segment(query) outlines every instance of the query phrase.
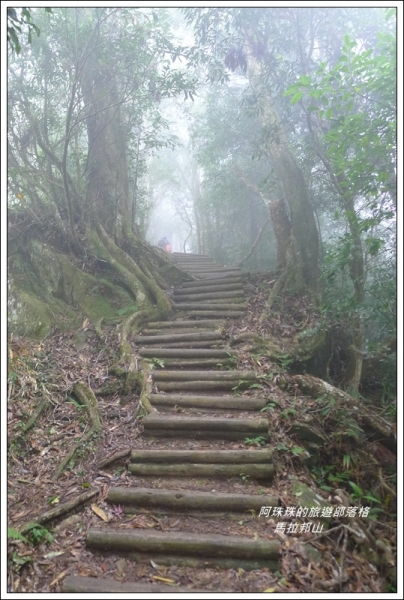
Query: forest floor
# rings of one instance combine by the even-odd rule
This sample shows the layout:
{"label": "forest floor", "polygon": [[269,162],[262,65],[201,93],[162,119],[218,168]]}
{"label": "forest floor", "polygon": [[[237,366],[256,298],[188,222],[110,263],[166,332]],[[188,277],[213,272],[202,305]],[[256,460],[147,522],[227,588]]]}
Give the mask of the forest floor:
{"label": "forest floor", "polygon": [[[71,447],[89,428],[87,414],[71,395],[73,385],[80,380],[96,390],[117,379],[108,372],[118,353],[117,335],[113,330],[104,330],[105,338],[101,341],[89,323],[85,320],[81,329],[70,333],[51,335],[40,343],[14,337],[8,342],[8,525],[11,529],[8,550],[8,592],[59,592],[66,575],[75,574],[94,577],[176,585],[215,591],[254,593],[263,592],[288,593],[307,592],[378,593],[395,591],[392,583],[387,580],[385,569],[370,561],[353,534],[349,520],[334,519],[328,528],[318,533],[274,531],[278,520],[248,514],[236,519],[230,516],[207,517],[196,515],[180,520],[176,514],[157,517],[146,510],[129,515],[119,506],[108,505],[105,501],[110,486],[161,487],[159,480],[131,476],[127,469],[130,450],[138,448],[194,448],[193,441],[161,441],[141,439],[142,424],[132,416],[138,402],[138,394],[102,396],[96,394],[103,427],[102,435],[89,441],[71,461],[58,479],[53,479],[57,467]],[[298,300],[263,321],[259,320],[271,283],[264,279],[247,283],[248,311],[245,317],[230,321],[225,332],[231,336],[250,331],[273,335],[285,350],[284,358],[275,363],[265,356],[254,355],[240,348],[238,354],[238,369],[253,369],[265,377],[262,382],[270,402],[271,447],[275,449],[273,462],[277,473],[269,486],[263,486],[262,493],[277,495],[283,507],[296,506],[295,479],[315,490],[334,507],[338,505],[338,488],[343,488],[354,506],[370,506],[368,517],[362,519],[375,537],[394,551],[396,544],[396,519],[394,499],[384,492],[368,488],[365,470],[353,458],[344,460],[344,451],[329,444],[326,452],[313,464],[308,463],[304,450],[290,432],[293,419],[319,408],[316,400],[283,389],[280,383],[288,364],[288,350],[294,334],[310,325],[317,318],[314,309]],[[86,531],[104,521],[116,521],[122,527],[174,532],[180,529],[195,532],[239,535],[279,539],[281,548],[281,571],[203,568],[138,563],[109,554],[94,553],[85,548]],[[19,540],[16,531],[42,514],[93,489],[99,490],[98,496],[65,515],[68,519],[48,523],[30,530]],[[187,487],[203,490],[255,493],[247,477],[210,481],[196,479],[187,481]],[[237,449],[258,447],[262,441],[258,438],[247,442],[206,442],[206,448]],[[23,428],[42,400],[47,401],[44,411],[28,431]],[[103,467],[103,460],[121,452],[121,460]],[[181,489],[185,482],[173,479],[171,489]],[[297,519],[282,517],[287,526]],[[196,446],[203,449],[203,441]]]}

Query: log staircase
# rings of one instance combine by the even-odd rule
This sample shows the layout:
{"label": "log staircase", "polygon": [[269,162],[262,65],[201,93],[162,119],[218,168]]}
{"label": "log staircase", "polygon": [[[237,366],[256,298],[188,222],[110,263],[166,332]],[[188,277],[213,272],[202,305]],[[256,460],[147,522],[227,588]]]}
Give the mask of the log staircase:
{"label": "log staircase", "polygon": [[[222,267],[205,255],[174,253],[172,259],[178,267],[192,276],[193,280],[174,290],[174,320],[148,323],[147,328],[135,340],[141,356],[150,363],[151,375],[149,400],[156,410],[142,419],[144,447],[132,451],[128,470],[134,477],[134,486],[111,488],[106,499],[112,505],[124,506],[127,513],[180,517],[175,531],[142,528],[128,529],[109,524],[88,531],[86,542],[88,548],[95,551],[106,551],[125,556],[137,562],[151,561],[160,565],[183,565],[201,569],[212,567],[224,569],[262,569],[279,570],[279,543],[269,535],[231,535],[233,518],[240,520],[246,513],[258,516],[262,506],[278,506],[278,499],[268,492],[273,473],[272,449],[244,445],[246,438],[269,441],[268,420],[260,411],[267,403],[267,399],[242,393],[257,381],[255,372],[236,369],[237,354],[226,346],[223,330],[226,319],[243,316],[246,308],[240,269]],[[64,592],[158,593],[204,592],[213,590],[134,582],[121,583],[114,580],[69,576],[64,581]],[[205,518],[207,524],[215,519],[225,519],[230,535],[193,530],[193,518]],[[228,491],[215,491],[219,480]],[[250,494],[242,489],[243,480],[248,482]]]}

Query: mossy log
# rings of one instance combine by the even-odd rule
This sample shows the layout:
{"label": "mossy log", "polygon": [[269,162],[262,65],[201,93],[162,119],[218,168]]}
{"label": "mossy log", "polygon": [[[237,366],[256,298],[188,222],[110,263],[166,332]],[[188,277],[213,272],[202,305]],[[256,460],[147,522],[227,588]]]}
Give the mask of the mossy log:
{"label": "mossy log", "polygon": [[223,381],[208,381],[204,380],[184,381],[171,381],[159,380],[156,384],[159,390],[167,392],[176,391],[195,391],[199,392],[206,391],[228,391],[237,389],[237,391],[248,388],[251,384],[251,380],[239,382],[233,380]]}
{"label": "mossy log", "polygon": [[168,329],[185,328],[208,328],[213,327],[217,329],[222,328],[225,324],[225,320],[194,320],[178,319],[174,321],[160,321],[148,322],[147,327],[154,328]]}
{"label": "mossy log", "polygon": [[182,450],[132,450],[130,460],[133,463],[167,463],[171,464],[182,463],[209,463],[224,464],[247,463],[269,463],[272,459],[274,449],[259,450],[202,450],[198,451]]}
{"label": "mossy log", "polygon": [[168,464],[159,464],[147,463],[139,464],[131,463],[128,468],[130,473],[137,476],[154,477],[163,477],[167,476],[196,478],[197,477],[250,477],[261,480],[269,480],[273,479],[274,469],[273,465],[255,464],[247,463],[249,464],[204,464],[200,463]]}
{"label": "mossy log", "polygon": [[164,368],[185,369],[191,370],[193,369],[212,368],[229,367],[234,365],[234,362],[229,358],[224,359],[192,359],[188,360],[176,359],[168,359],[164,360]]}
{"label": "mossy log", "polygon": [[187,510],[239,512],[254,511],[259,514],[261,506],[278,506],[279,502],[278,498],[274,496],[226,493],[191,491],[167,490],[144,488],[133,488],[117,487],[111,489],[108,494],[107,501],[112,504],[119,505],[150,508],[161,507],[167,509],[180,511]]}
{"label": "mossy log", "polygon": [[216,303],[211,303],[207,302],[203,303],[191,302],[186,303],[184,302],[178,302],[173,305],[174,309],[179,310],[187,310],[210,311],[214,310],[218,311],[222,310],[230,312],[235,311],[242,311],[246,309],[246,305],[241,303],[236,304],[224,303],[226,304]]}
{"label": "mossy log", "polygon": [[174,291],[174,300],[177,301],[177,298],[181,298],[181,301],[185,302],[190,301],[216,300],[217,299],[222,301],[226,298],[230,298],[233,303],[235,298],[239,298],[240,293],[237,289],[233,291],[230,291],[206,293],[194,293],[180,294]]}
{"label": "mossy log", "polygon": [[214,310],[204,310],[206,311],[198,310],[191,310],[187,309],[187,314],[191,316],[198,317],[226,318],[230,319],[231,318],[237,318],[241,317],[245,315],[245,311],[241,311],[219,310],[220,309]]}
{"label": "mossy log", "polygon": [[157,430],[159,429],[181,431],[192,431],[199,430],[227,432],[243,432],[250,434],[254,433],[257,434],[268,432],[268,423],[267,419],[260,418],[256,419],[223,418],[189,417],[168,417],[167,415],[149,414],[143,421],[144,430]]}
{"label": "mossy log", "polygon": [[178,334],[174,333],[165,335],[153,336],[146,336],[136,337],[135,340],[136,343],[140,343],[145,345],[149,344],[168,343],[175,342],[192,341],[210,341],[214,340],[221,341],[223,336],[218,332],[206,331],[201,332],[195,332]]}
{"label": "mossy log", "polygon": [[[243,292],[243,289],[241,281],[232,282],[226,283],[222,283],[218,281],[199,281],[199,286],[192,286],[192,293],[218,292],[235,290]],[[176,290],[176,295],[181,296],[189,293],[189,287]]]}
{"label": "mossy log", "polygon": [[[206,349],[214,347],[221,345],[221,340],[199,341],[195,342],[191,340],[186,342],[162,342],[155,344],[149,344],[149,348],[154,348],[155,350],[164,349],[182,349]],[[158,356],[157,354],[153,356]]]}
{"label": "mossy log", "polygon": [[183,430],[161,429],[152,429],[143,431],[143,437],[152,438],[155,440],[162,438],[201,440],[216,440],[220,441],[229,440],[242,442],[248,437],[255,437],[258,435],[263,442],[269,442],[270,438],[269,433],[261,432],[258,434],[254,431],[249,432],[237,431],[219,431],[197,430]]}
{"label": "mossy log", "polygon": [[160,583],[120,582],[113,579],[99,579],[94,577],[78,576],[69,575],[64,580],[61,591],[65,594],[81,594],[83,598],[87,594],[112,594],[119,597],[120,594],[146,594],[146,595],[163,593],[164,594],[173,594],[182,593],[186,594],[205,593],[209,591],[201,589],[183,586],[159,584]]}
{"label": "mossy log", "polygon": [[211,286],[236,285],[236,288],[232,289],[243,289],[243,283],[242,276],[224,276],[222,277],[216,277],[206,280],[200,280],[200,279],[184,283],[181,287],[175,290],[176,293],[180,293],[184,290],[184,293],[196,293],[199,291],[194,288],[202,287],[202,294],[207,287],[209,292],[216,291],[211,289]]}
{"label": "mossy log", "polygon": [[174,371],[161,370],[152,372],[154,381],[159,381],[163,380],[170,381],[233,381],[231,382],[240,381],[255,381],[257,377],[255,371],[208,371],[210,370],[202,371]]}
{"label": "mossy log", "polygon": [[247,538],[214,534],[197,534],[177,532],[161,532],[145,530],[133,531],[90,529],[87,535],[86,542],[88,547],[102,550],[151,552],[159,554],[182,554],[186,556],[201,557],[212,557],[250,559],[275,560],[279,559],[279,542],[275,540],[254,540]]}
{"label": "mossy log", "polygon": [[263,398],[240,397],[224,396],[205,396],[174,394],[151,394],[150,400],[153,405],[160,406],[166,406],[193,407],[203,409],[213,409],[258,411],[266,406],[267,400]]}
{"label": "mossy log", "polygon": [[227,358],[238,355],[234,351],[221,349],[182,349],[162,348],[164,349],[156,348],[145,348],[141,347],[139,350],[140,355],[144,357],[157,358]]}
{"label": "mossy log", "polygon": [[[249,571],[261,569],[268,569],[275,572],[280,570],[280,563],[279,558],[276,560],[260,559],[254,560],[231,558],[221,558],[217,557],[207,558],[201,558],[182,556],[171,554],[169,555],[162,555],[158,556],[158,563],[164,566],[176,566],[180,565],[184,567],[189,567],[195,569],[211,569],[234,570],[240,572],[240,568],[244,571]],[[150,553],[144,553],[140,554],[132,551],[129,555],[134,562],[141,562],[150,563],[151,560],[155,561],[155,556]]]}
{"label": "mossy log", "polygon": [[189,266],[183,269],[187,272],[197,276],[204,277],[208,277],[211,275],[216,275],[216,274],[221,276],[225,274],[237,275],[240,274],[240,269],[232,268],[225,268],[205,266],[202,265],[198,266]]}
{"label": "mossy log", "polygon": [[[167,334],[170,330],[158,328],[159,329],[152,329],[146,328],[148,329],[142,329],[142,335],[149,336],[163,335]],[[172,331],[176,334],[200,332],[207,328],[200,328],[196,327],[192,328],[188,327],[181,328],[179,327]]]}

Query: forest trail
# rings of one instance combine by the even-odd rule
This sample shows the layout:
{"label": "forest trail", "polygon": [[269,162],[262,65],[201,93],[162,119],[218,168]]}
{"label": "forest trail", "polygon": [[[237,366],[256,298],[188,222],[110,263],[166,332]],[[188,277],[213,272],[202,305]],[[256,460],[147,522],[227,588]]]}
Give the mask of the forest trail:
{"label": "forest trail", "polygon": [[262,568],[264,590],[266,572],[279,570],[279,542],[265,526],[265,519],[256,519],[262,507],[278,506],[280,500],[270,487],[274,471],[271,447],[258,445],[269,441],[268,418],[259,412],[268,403],[268,398],[247,395],[260,384],[254,371],[237,370],[237,353],[226,347],[223,330],[226,319],[244,315],[245,299],[240,269],[222,267],[203,255],[175,253],[171,256],[177,265],[195,278],[174,291],[175,320],[150,323],[135,340],[140,354],[151,365],[149,401],[156,410],[142,419],[144,447],[131,451],[129,470],[133,477],[133,487],[111,487],[106,500],[112,505],[124,507],[125,513],[146,514],[160,524],[160,532],[141,522],[133,526],[104,523],[101,527],[89,529],[86,540],[87,549],[95,552],[110,553],[138,563],[167,566],[178,565],[195,570],[194,587],[179,587],[168,577],[156,577],[156,583],[147,584],[69,575],[64,581],[63,592],[213,592],[206,569],[216,569],[214,591],[221,592],[216,582],[234,576],[235,569],[241,572]]}

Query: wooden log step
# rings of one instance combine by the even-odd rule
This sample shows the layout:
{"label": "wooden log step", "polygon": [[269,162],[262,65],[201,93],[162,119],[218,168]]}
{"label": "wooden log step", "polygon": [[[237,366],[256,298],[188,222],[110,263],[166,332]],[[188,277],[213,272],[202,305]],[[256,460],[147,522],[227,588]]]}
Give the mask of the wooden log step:
{"label": "wooden log step", "polygon": [[[237,297],[244,297],[244,291],[242,287],[238,284],[233,284],[225,285],[227,284],[217,285],[213,285],[210,287],[198,287],[194,288],[196,293],[202,293],[202,294],[214,292],[221,293],[222,291],[224,292],[230,288],[230,291],[234,291],[237,292]],[[176,290],[174,300],[177,301],[184,296],[190,295],[188,289],[185,290],[179,289]],[[194,292],[191,293],[194,294]]]}
{"label": "wooden log step", "polygon": [[230,299],[236,298],[240,296],[240,292],[237,290],[221,292],[215,292],[209,293],[211,292],[201,293],[192,293],[190,292],[186,294],[181,294],[183,293],[178,294],[176,290],[174,290],[174,301],[179,297],[181,297],[183,301],[194,300],[200,300],[217,299],[222,300],[225,298],[232,298]]}
{"label": "wooden log step", "polygon": [[[178,328],[169,330],[165,329],[157,328],[159,329],[146,329],[142,330],[142,335],[148,336],[157,335],[165,335],[171,333],[179,334],[184,333],[199,332],[203,329],[201,328]],[[216,331],[217,330],[212,328],[211,332],[212,331]]]}
{"label": "wooden log step", "polygon": [[187,309],[187,314],[195,317],[199,316],[204,317],[204,316],[209,317],[238,318],[245,315],[245,311],[233,311],[217,310],[213,310],[213,306],[211,311],[191,310]]}
{"label": "wooden log step", "polygon": [[220,272],[225,269],[217,263],[210,261],[198,261],[194,260],[194,261],[185,262],[185,261],[176,262],[176,266],[182,270],[188,271],[201,270],[214,270]]}
{"label": "wooden log step", "polygon": [[164,380],[156,382],[159,391],[171,392],[172,391],[195,391],[200,392],[205,391],[229,391],[237,387],[237,389],[246,389],[251,385],[252,381],[246,381],[242,383],[233,380],[225,381],[208,381],[204,380],[186,381],[169,381]]}
{"label": "wooden log step", "polygon": [[235,363],[229,358],[221,359],[208,359],[191,359],[187,360],[177,359],[167,359],[163,361],[164,363],[163,368],[190,369],[205,369],[218,367],[225,366],[231,366]]}
{"label": "wooden log step", "polygon": [[272,460],[274,450],[271,447],[263,450],[170,450],[132,450],[130,460],[133,463],[154,463],[181,464],[185,463],[218,464],[269,464]]}
{"label": "wooden log step", "polygon": [[191,259],[197,257],[203,257],[210,258],[209,255],[202,253],[196,253],[178,252],[173,252],[170,256],[174,258],[179,257],[186,257]]}
{"label": "wooden log step", "polygon": [[144,357],[167,358],[225,358],[237,356],[236,351],[221,349],[179,349],[161,348],[163,349],[155,348],[142,348],[139,349],[139,354]]}
{"label": "wooden log step", "polygon": [[216,310],[237,311],[241,311],[247,308],[246,304],[238,303],[240,304],[221,303],[217,303],[213,304],[208,302],[203,303],[195,302],[182,302],[176,303],[172,307],[176,310],[198,310],[202,311],[207,310]]}
{"label": "wooden log step", "polygon": [[116,529],[100,529],[92,528],[87,532],[86,545],[91,548],[95,548],[101,550],[150,552],[158,554],[175,554],[198,557],[215,557],[249,559],[260,559],[268,561],[278,560],[279,555],[279,542],[275,540],[253,539],[237,536],[226,536],[218,534],[200,534],[180,532],[160,532],[147,529],[128,530]]}
{"label": "wooden log step", "polygon": [[184,270],[189,274],[199,277],[203,279],[207,278],[208,279],[216,275],[217,276],[229,275],[236,276],[240,275],[240,271],[227,269],[220,269],[222,270],[217,269],[197,268],[189,268]]}
{"label": "wooden log step", "polygon": [[190,341],[184,342],[166,342],[162,343],[162,342],[154,344],[149,344],[149,348],[156,348],[156,349],[160,348],[164,349],[165,348],[170,349],[168,348],[177,349],[175,348],[182,349],[180,348],[187,349],[207,349],[215,347],[220,345],[219,340],[204,341],[196,342]]}
{"label": "wooden log step", "polygon": [[191,340],[188,342],[161,342],[157,344],[148,344],[149,348],[190,348],[188,349],[197,348],[215,348],[222,344],[217,340],[212,340],[204,342],[194,342]]}
{"label": "wooden log step", "polygon": [[258,514],[263,506],[274,507],[280,505],[277,496],[227,493],[191,491],[145,488],[116,487],[109,490],[106,500],[111,504],[136,507],[168,509],[176,511],[188,511],[192,510],[203,511],[241,512],[254,511]]}
{"label": "wooden log step", "polygon": [[214,272],[222,273],[233,272],[239,274],[241,273],[241,269],[238,267],[225,267],[221,266],[216,263],[192,262],[193,263],[183,264],[183,268],[191,269],[194,271],[202,271],[211,272],[216,273]]}
{"label": "wooden log step", "polygon": [[159,381],[163,380],[170,381],[225,381],[238,382],[243,380],[248,381],[255,381],[257,377],[256,373],[253,371],[239,371],[235,370],[223,371],[212,371],[208,370],[204,371],[175,371],[162,370],[153,372],[153,381]]}
{"label": "wooden log step", "polygon": [[[241,289],[243,286],[242,279],[239,277],[235,278],[231,277],[227,278],[215,278],[204,280],[199,280],[188,282],[182,284],[181,288],[176,288],[175,292],[178,293],[182,292],[184,289],[184,293],[189,293],[189,290],[192,290],[192,293],[196,292],[198,287],[202,288],[201,292],[210,291],[220,291],[225,286],[235,286],[233,287],[225,287],[224,291],[227,289],[229,291],[236,289]],[[219,290],[212,290],[212,287],[219,287]]]}
{"label": "wooden log step", "polygon": [[167,329],[186,328],[190,328],[199,327],[197,328],[212,327],[219,328],[225,325],[225,321],[223,320],[206,319],[194,320],[179,319],[174,321],[165,321],[149,322],[146,327]]}
{"label": "wooden log step", "polygon": [[193,266],[193,265],[209,267],[213,266],[219,268],[223,267],[221,265],[210,258],[195,258],[192,260],[184,260],[180,258],[175,261],[175,266],[182,269]]}
{"label": "wooden log step", "polygon": [[253,464],[249,463],[229,464],[222,464],[186,463],[172,464],[150,463],[130,463],[127,470],[133,475],[141,477],[209,477],[215,478],[228,477],[226,478],[245,476],[260,480],[272,480],[274,473],[274,468],[272,464]]}
{"label": "wooden log step", "polygon": [[153,429],[149,430],[144,430],[142,436],[156,440],[163,438],[199,440],[211,440],[220,441],[229,440],[243,442],[248,437],[255,437],[258,435],[263,441],[268,442],[270,441],[270,437],[269,433],[260,432],[259,434],[255,432],[225,431],[216,431],[180,430],[160,429],[156,430]]}
{"label": "wooden log step", "polygon": [[263,418],[247,419],[233,418],[225,418],[193,417],[185,417],[171,416],[152,413],[146,416],[142,421],[144,430],[154,430],[161,429],[178,431],[179,430],[194,431],[198,430],[217,431],[223,432],[228,431],[235,432],[233,431],[258,434],[268,432],[268,420]]}
{"label": "wooden log step", "polygon": [[199,278],[202,284],[206,280],[210,280],[218,277],[222,278],[224,274],[225,275],[237,277],[237,272],[233,271],[223,272],[216,271],[212,271],[188,269],[185,272],[190,275]]}
{"label": "wooden log step", "polygon": [[[201,300],[198,302],[202,302],[206,305],[209,305],[212,309],[216,309],[218,304],[222,304],[227,301],[232,304],[236,304],[239,306],[246,303],[246,298],[244,294],[240,291],[237,296],[229,299],[224,298],[208,299]],[[185,300],[182,296],[177,296],[179,297],[173,298],[174,302],[194,302],[194,299],[189,300]]]}
{"label": "wooden log step", "polygon": [[221,334],[215,331],[203,331],[199,332],[195,332],[176,334],[177,333],[172,333],[156,336],[137,336],[135,339],[135,343],[148,344],[164,342],[178,342],[191,340],[192,341],[202,341],[221,340],[222,338]]}
{"label": "wooden log step", "polygon": [[62,589],[63,593],[75,593],[83,595],[86,594],[112,594],[116,595],[123,594],[152,594],[156,593],[173,594],[181,593],[188,594],[201,593],[206,594],[211,592],[206,590],[181,586],[155,583],[125,582],[120,582],[113,579],[105,579],[83,576],[76,576],[68,575],[63,582]]}
{"label": "wooden log step", "polygon": [[268,400],[261,398],[238,397],[226,396],[205,396],[174,394],[151,394],[149,397],[151,404],[157,406],[168,406],[172,407],[177,406],[186,408],[191,407],[205,409],[215,409],[238,410],[247,411],[249,410],[258,411],[266,406]]}

